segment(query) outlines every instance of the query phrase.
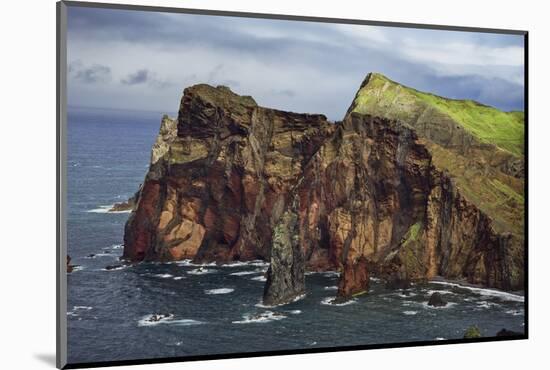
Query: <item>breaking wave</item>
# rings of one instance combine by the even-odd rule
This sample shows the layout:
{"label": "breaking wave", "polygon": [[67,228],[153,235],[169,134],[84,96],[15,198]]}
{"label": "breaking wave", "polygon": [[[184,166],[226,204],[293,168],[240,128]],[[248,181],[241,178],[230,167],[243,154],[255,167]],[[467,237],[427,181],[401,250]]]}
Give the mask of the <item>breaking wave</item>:
{"label": "breaking wave", "polygon": [[114,205],[115,204],[110,204],[112,205],[107,205],[99,206],[99,208],[91,209],[86,211],[86,212],[91,213],[99,213],[104,214],[108,213],[115,214],[127,213],[131,213],[131,210],[115,211],[110,211]]}
{"label": "breaking wave", "polygon": [[430,283],[444,285],[466,289],[478,294],[484,296],[494,297],[503,300],[518,302],[524,302],[524,297],[520,295],[502,291],[491,289],[485,288],[481,288],[463,285],[456,283],[441,281],[430,281]]}
{"label": "breaking wave", "polygon": [[144,317],[138,321],[138,326],[154,326],[158,325],[165,324],[180,326],[186,326],[203,324],[203,322],[195,320],[189,319],[184,319],[174,320],[174,314],[152,314]]}
{"label": "breaking wave", "polygon": [[356,299],[351,299],[344,302],[338,303],[333,302],[335,301],[336,297],[325,297],[321,302],[321,304],[325,305],[334,306],[343,306],[350,305],[358,302],[357,301]]}
{"label": "breaking wave", "polygon": [[220,288],[216,289],[204,290],[205,294],[213,295],[222,294],[228,294],[233,292],[235,290],[232,288]]}
{"label": "breaking wave", "polygon": [[267,311],[257,314],[247,314],[243,315],[243,320],[236,321],[232,321],[232,323],[237,324],[261,323],[266,323],[281,320],[287,317],[283,314],[271,311]]}

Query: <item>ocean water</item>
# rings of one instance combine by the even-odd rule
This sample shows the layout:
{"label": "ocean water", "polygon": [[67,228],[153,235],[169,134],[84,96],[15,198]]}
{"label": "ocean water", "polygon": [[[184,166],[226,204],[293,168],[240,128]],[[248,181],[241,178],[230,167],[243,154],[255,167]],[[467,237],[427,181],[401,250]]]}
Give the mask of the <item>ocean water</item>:
{"label": "ocean water", "polygon": [[[264,351],[271,350],[298,349],[462,338],[466,327],[477,324],[484,336],[493,336],[502,328],[522,332],[524,328],[524,300],[521,294],[501,292],[494,290],[469,288],[445,282],[435,282],[413,286],[409,295],[387,290],[381,282],[373,278],[370,292],[343,305],[333,305],[328,302],[335,296],[338,275],[334,273],[316,273],[306,275],[307,294],[298,301],[280,307],[263,307],[261,301],[267,264],[261,261],[244,264],[195,266],[188,261],[168,264],[145,263],[110,271],[105,270],[106,265],[115,264],[122,253],[123,228],[129,213],[105,213],[109,206],[130,197],[139,187],[147,170],[151,148],[159,128],[162,113],[70,108],[68,113],[68,251],[78,268],[68,276],[68,361],[73,363]],[[439,291],[450,304],[442,308],[431,308],[426,304],[433,291]],[[165,315],[153,325],[148,319],[153,315]]]}

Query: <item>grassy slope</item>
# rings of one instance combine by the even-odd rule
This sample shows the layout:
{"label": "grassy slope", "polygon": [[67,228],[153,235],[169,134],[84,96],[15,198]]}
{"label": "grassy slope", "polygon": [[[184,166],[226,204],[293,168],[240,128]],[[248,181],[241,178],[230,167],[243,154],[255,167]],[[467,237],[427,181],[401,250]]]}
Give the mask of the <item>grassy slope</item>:
{"label": "grassy slope", "polygon": [[[461,126],[481,142],[489,143],[518,158],[523,157],[524,119],[523,112],[504,112],[472,101],[447,99],[412,89],[396,83],[379,74],[372,74],[367,85],[362,87],[358,93],[352,107],[354,112],[371,114],[406,121],[417,120],[422,114],[426,118],[426,112],[432,112],[428,118],[437,121],[445,117],[452,120]],[[448,172],[464,195],[493,219],[495,228],[499,230],[522,234],[523,230],[524,201],[523,192],[523,179],[513,178],[495,169],[488,173],[483,166],[479,166],[469,158],[461,155],[455,151],[427,140],[427,146],[431,151],[435,166]],[[481,156],[494,155],[499,149],[495,148],[493,152],[476,151],[474,155]],[[432,114],[435,109],[439,114]]]}
{"label": "grassy slope", "polygon": [[460,100],[448,99],[428,93],[421,92],[394,82],[379,74],[372,74],[367,86],[359,91],[355,101],[356,106],[355,110],[361,113],[362,107],[367,108],[375,104],[387,105],[390,109],[392,104],[400,104],[401,106],[426,104],[449,116],[466,130],[482,142],[492,144],[517,156],[522,156],[524,151],[523,145],[524,141],[524,117],[523,112],[503,112],[495,108],[483,105],[471,100]]}

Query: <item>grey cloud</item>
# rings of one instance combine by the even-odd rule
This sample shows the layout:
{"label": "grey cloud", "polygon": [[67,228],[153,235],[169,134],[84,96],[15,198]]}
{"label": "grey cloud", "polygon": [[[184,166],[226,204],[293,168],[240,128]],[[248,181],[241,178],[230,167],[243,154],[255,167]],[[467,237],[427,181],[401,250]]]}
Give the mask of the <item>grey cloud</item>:
{"label": "grey cloud", "polygon": [[111,69],[107,66],[98,64],[94,64],[88,67],[85,66],[81,61],[77,60],[69,64],[68,69],[68,74],[75,79],[80,81],[84,83],[91,84],[102,82],[106,82],[110,81],[111,77]]}
{"label": "grey cloud", "polygon": [[[189,84],[202,82],[227,85],[242,94],[251,95],[261,103],[283,109],[324,113],[332,119],[341,119],[365,75],[371,71],[380,72],[401,83],[443,96],[472,99],[507,110],[523,108],[523,88],[507,76],[517,75],[521,68],[468,68],[452,65],[452,70],[409,58],[400,51],[404,37],[435,44],[466,41],[478,45],[492,47],[523,46],[522,38],[476,33],[403,29],[379,27],[390,42],[387,46],[356,39],[329,24],[258,19],[237,18],[69,7],[69,45],[88,45],[94,41],[101,58],[120,54],[112,52],[126,46],[147,50],[142,66],[120,63],[116,70],[132,65],[131,69],[122,72],[119,87],[131,91],[123,86],[162,87],[173,86],[163,91],[162,102],[178,100],[167,93],[178,93]],[[159,50],[167,55],[183,50],[198,51],[196,58],[193,53],[185,56],[191,60],[174,59],[165,63],[166,68],[147,64],[147,58],[153,59]],[[151,70],[159,70],[171,80],[160,79]],[[189,78],[181,75],[188,72]],[[312,73],[297,73],[305,70]],[[157,90],[158,101],[162,100]],[[193,69],[193,65],[204,68]]]}
{"label": "grey cloud", "polygon": [[147,82],[149,79],[149,71],[145,69],[142,69],[130,74],[125,78],[121,80],[122,83],[128,85],[132,85],[141,84]]}
{"label": "grey cloud", "polygon": [[296,96],[296,92],[294,90],[290,89],[284,89],[280,90],[272,90],[272,93],[276,95],[279,95],[287,97],[291,97],[291,98]]}
{"label": "grey cloud", "polygon": [[169,82],[158,79],[155,74],[147,69],[140,69],[135,72],[131,73],[121,80],[121,83],[125,85],[130,85],[130,86],[134,85],[147,84],[154,87],[159,88],[163,88],[170,85]]}

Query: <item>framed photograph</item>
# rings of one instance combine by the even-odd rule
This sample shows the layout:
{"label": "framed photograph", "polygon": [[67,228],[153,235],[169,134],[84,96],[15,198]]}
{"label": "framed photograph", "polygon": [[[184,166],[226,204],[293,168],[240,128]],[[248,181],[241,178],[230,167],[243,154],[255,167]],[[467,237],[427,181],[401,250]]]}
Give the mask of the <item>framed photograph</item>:
{"label": "framed photograph", "polygon": [[134,364],[521,339],[528,338],[527,229],[528,118],[527,31],[416,24],[65,1],[57,3],[58,51],[57,73],[58,151],[58,273],[57,367],[70,368]]}

